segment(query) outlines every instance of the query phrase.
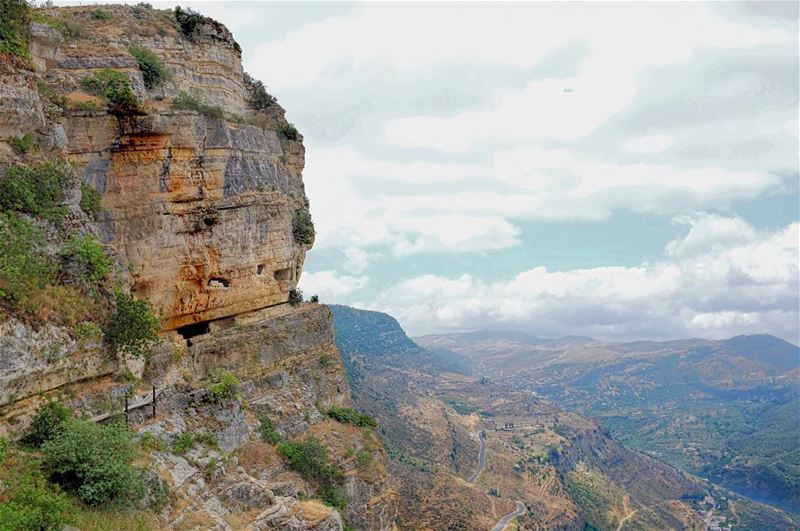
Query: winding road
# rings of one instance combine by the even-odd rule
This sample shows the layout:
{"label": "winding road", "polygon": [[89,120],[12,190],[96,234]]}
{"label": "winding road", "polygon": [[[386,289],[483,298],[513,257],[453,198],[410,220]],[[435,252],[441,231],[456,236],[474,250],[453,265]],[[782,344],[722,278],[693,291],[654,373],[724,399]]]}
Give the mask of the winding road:
{"label": "winding road", "polygon": [[485,437],[482,430],[478,434],[480,443],[479,458],[479,462],[477,468],[473,474],[468,478],[468,483],[474,483],[482,471],[484,467],[485,463]]}
{"label": "winding road", "polygon": [[525,511],[525,506],[521,501],[516,501],[516,509],[512,512],[506,515],[501,518],[493,529],[493,531],[503,531],[510,521],[516,517],[523,514]]}

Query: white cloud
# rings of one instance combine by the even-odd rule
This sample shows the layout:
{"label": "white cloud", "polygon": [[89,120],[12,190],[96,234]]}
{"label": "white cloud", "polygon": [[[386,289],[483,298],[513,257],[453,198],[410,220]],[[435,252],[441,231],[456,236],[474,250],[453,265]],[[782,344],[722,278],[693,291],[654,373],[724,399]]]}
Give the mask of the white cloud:
{"label": "white cloud", "polygon": [[662,152],[671,146],[675,141],[674,137],[667,135],[648,135],[650,136],[639,137],[631,139],[624,143],[623,148],[634,153],[647,154],[653,154]]}
{"label": "white cloud", "polygon": [[[486,165],[421,162],[386,162],[362,157],[354,150],[346,148],[316,148],[311,145],[305,179],[318,232],[317,247],[351,247],[384,246],[399,256],[426,251],[464,252],[506,248],[519,244],[519,220],[598,220],[606,218],[617,208],[642,213],[677,213],[692,209],[724,208],[736,200],[751,199],[782,184],[781,179],[773,174],[753,171],[727,171],[712,167],[687,169],[663,164],[623,164],[581,160],[567,150],[526,146],[498,151]],[[477,179],[492,184],[482,189],[469,189],[469,182]],[[371,183],[378,192],[361,189],[364,182]]]}
{"label": "white cloud", "polygon": [[371,263],[383,256],[381,252],[373,252],[371,253],[355,246],[350,246],[344,249],[345,260],[342,267],[349,273],[360,273],[366,270]]}
{"label": "white cloud", "polygon": [[[691,228],[687,236],[667,245],[673,250],[674,262],[644,263],[635,267],[603,267],[556,272],[539,267],[520,273],[511,280],[489,282],[466,275],[454,278],[424,275],[399,283],[377,296],[368,307],[394,314],[413,334],[440,331],[515,327],[546,336],[577,333],[606,338],[676,337],[698,335],[721,337],[750,332],[770,332],[796,342],[798,317],[798,244],[800,225],[795,223],[773,233],[759,233],[739,219],[698,214],[689,220]],[[708,235],[715,232],[721,237],[714,243],[698,240],[698,234]],[[731,238],[730,226],[742,228],[744,236]]]}
{"label": "white cloud", "polygon": [[312,273],[307,272],[302,275],[300,281],[299,286],[307,296],[316,294],[320,296],[321,300],[328,303],[336,303],[339,298],[353,293],[366,286],[369,282],[369,278],[365,276],[350,276],[346,275],[340,276],[334,271],[329,270]]}

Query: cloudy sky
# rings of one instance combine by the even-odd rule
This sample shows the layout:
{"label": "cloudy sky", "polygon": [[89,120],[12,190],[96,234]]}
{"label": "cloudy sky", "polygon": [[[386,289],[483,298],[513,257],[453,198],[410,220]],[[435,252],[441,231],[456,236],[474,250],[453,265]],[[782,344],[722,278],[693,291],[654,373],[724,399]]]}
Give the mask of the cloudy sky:
{"label": "cloudy sky", "polygon": [[440,3],[206,3],[189,4],[228,25],[242,45],[245,69],[265,82],[305,137],[307,160],[305,183],[317,229],[317,244],[308,256],[301,286],[307,294],[318,293],[322,300],[389,312],[412,334],[475,329],[520,329],[544,336],[580,334],[606,339],[712,337],[768,332],[798,343],[798,3]]}

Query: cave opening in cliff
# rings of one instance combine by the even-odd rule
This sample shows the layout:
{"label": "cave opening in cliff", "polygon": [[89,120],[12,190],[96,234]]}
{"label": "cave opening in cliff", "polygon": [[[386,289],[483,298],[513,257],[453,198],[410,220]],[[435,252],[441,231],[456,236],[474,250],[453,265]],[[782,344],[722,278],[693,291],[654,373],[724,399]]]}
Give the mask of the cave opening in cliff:
{"label": "cave opening in cliff", "polygon": [[259,264],[257,267],[257,272],[256,270],[257,275],[263,275],[265,267],[264,264]]}
{"label": "cave opening in cliff", "polygon": [[281,281],[288,281],[292,280],[293,268],[286,268],[275,271],[274,276],[276,280]]}
{"label": "cave opening in cliff", "polygon": [[231,285],[227,279],[220,277],[211,277],[208,282],[208,287],[217,288],[227,288]]}
{"label": "cave opening in cliff", "polygon": [[191,338],[209,333],[209,321],[201,322],[185,325],[177,329],[178,334],[182,336],[185,341],[186,339],[188,347],[192,345]]}

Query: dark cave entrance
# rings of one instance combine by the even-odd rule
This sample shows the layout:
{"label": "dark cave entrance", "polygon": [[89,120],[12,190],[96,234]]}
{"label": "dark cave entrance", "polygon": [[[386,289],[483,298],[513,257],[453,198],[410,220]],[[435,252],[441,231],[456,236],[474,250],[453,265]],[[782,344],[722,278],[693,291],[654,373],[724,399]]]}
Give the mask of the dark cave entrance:
{"label": "dark cave entrance", "polygon": [[191,339],[197,336],[203,335],[209,332],[209,321],[194,323],[177,328],[177,332],[187,341],[187,345],[191,346],[192,342]]}

